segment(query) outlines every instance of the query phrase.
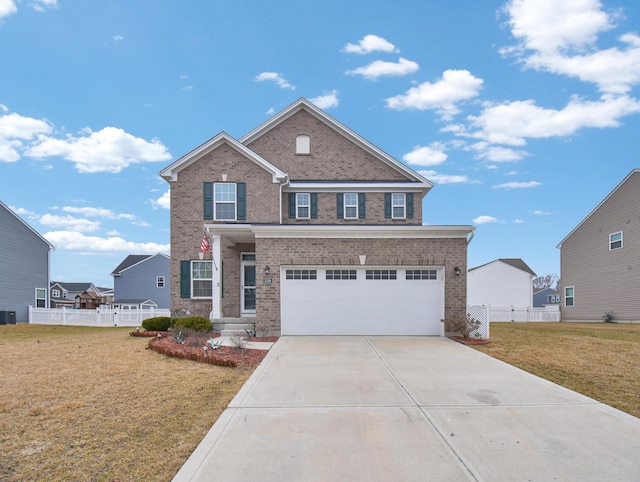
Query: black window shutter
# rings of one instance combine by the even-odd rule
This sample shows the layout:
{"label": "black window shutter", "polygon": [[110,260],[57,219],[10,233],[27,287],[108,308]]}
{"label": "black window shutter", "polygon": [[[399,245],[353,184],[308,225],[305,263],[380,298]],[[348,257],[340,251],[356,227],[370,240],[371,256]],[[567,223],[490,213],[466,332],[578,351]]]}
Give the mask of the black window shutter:
{"label": "black window shutter", "polygon": [[342,193],[338,193],[337,196],[337,218],[339,219],[343,219],[344,215],[344,198]]}
{"label": "black window shutter", "polygon": [[203,182],[203,207],[204,219],[211,220],[213,219],[213,182]]}
{"label": "black window shutter", "polygon": [[358,215],[360,219],[365,219],[366,217],[366,194],[364,193],[358,193]]}
{"label": "black window shutter", "polygon": [[412,193],[407,193],[406,196],[406,201],[407,207],[406,205],[407,213],[407,218],[413,218],[414,216],[414,203],[413,198],[414,200],[414,194]]}
{"label": "black window shutter", "polygon": [[296,193],[289,193],[288,196],[288,214],[289,218],[296,218]]}
{"label": "black window shutter", "polygon": [[237,190],[237,220],[246,220],[246,182],[239,182],[236,184]]}
{"label": "black window shutter", "polygon": [[386,218],[391,218],[391,203],[392,197],[391,193],[385,193],[384,202],[385,219]]}
{"label": "black window shutter", "polygon": [[318,216],[318,194],[316,193],[311,193],[310,196],[310,214],[311,218],[317,218]]}
{"label": "black window shutter", "polygon": [[180,298],[190,298],[191,272],[191,262],[188,260],[180,260]]}

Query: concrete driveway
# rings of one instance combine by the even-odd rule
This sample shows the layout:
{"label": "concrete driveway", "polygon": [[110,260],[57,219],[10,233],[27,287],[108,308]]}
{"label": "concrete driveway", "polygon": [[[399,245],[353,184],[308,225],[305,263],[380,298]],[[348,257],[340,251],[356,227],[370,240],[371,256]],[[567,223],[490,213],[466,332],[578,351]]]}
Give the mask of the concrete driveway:
{"label": "concrete driveway", "polygon": [[599,481],[640,481],[640,420],[601,403],[534,376],[453,341],[436,337],[281,337],[173,480],[180,481],[358,481]]}

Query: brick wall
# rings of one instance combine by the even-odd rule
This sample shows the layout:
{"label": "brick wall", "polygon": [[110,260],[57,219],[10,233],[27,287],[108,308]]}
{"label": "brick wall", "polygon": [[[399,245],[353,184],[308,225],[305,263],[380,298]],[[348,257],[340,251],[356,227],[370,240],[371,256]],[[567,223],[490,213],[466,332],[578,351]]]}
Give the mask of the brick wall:
{"label": "brick wall", "polygon": [[[466,313],[466,283],[467,247],[465,239],[290,239],[262,238],[256,240],[256,253],[258,261],[257,272],[262,273],[266,265],[270,265],[272,285],[265,285],[258,282],[256,319],[269,323],[271,330],[280,332],[280,265],[328,265],[359,266],[359,254],[367,254],[366,265],[377,266],[445,266],[445,317],[457,313]],[[455,276],[454,269],[457,265],[461,271],[459,276]]]}

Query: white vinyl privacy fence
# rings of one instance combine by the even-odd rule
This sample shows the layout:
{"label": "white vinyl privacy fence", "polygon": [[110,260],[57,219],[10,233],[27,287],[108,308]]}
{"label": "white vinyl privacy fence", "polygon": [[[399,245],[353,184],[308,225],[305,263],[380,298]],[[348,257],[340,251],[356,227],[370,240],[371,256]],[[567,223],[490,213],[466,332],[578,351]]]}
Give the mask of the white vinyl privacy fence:
{"label": "white vinyl privacy fence", "polygon": [[559,306],[535,307],[494,306],[488,305],[484,305],[487,311],[487,316],[490,322],[559,322],[561,318]]}
{"label": "white vinyl privacy fence", "polygon": [[121,326],[136,327],[141,326],[142,321],[148,318],[159,316],[170,316],[170,310],[149,308],[141,309],[110,309],[100,308],[93,310],[89,310],[65,308],[39,308],[29,307],[29,324],[35,324],[81,326],[100,326],[104,327],[117,326]]}

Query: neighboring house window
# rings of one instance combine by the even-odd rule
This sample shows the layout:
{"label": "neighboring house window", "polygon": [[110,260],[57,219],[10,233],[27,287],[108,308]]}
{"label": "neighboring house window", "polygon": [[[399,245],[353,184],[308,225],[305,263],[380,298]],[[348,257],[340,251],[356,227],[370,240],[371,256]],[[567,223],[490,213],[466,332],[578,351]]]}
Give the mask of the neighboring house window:
{"label": "neighboring house window", "polygon": [[46,308],[46,289],[44,289],[36,288],[35,293],[35,306],[38,308]]}
{"label": "neighboring house window", "polygon": [[195,260],[190,262],[191,264],[191,277],[190,281],[191,297],[194,298],[212,298],[212,261],[197,261]]}
{"label": "neighboring house window", "polygon": [[296,219],[310,219],[310,193],[296,193]]}
{"label": "neighboring house window", "polygon": [[568,307],[573,307],[575,303],[575,300],[574,287],[565,287],[565,306]]}
{"label": "neighboring house window", "polygon": [[385,270],[375,269],[373,270],[366,270],[366,280],[397,280],[397,270]]}
{"label": "neighboring house window", "polygon": [[343,270],[339,269],[333,269],[335,270],[328,269],[326,272],[326,280],[353,280],[357,279],[357,274],[356,270],[352,270],[346,269]]}
{"label": "neighboring house window", "polygon": [[366,193],[337,193],[337,219],[366,219]]}
{"label": "neighboring house window", "polygon": [[310,154],[310,137],[307,135],[298,135],[296,138],[296,154],[302,155],[306,155]]}
{"label": "neighboring house window", "polygon": [[623,247],[623,244],[622,231],[615,233],[609,235],[609,240],[610,250],[612,250],[619,249]]}
{"label": "neighboring house window", "polygon": [[296,219],[301,219],[318,218],[318,193],[289,193],[289,218]]}
{"label": "neighboring house window", "polygon": [[60,298],[60,290],[56,289],[53,289],[52,292],[52,297],[56,298]]}
{"label": "neighboring house window", "polygon": [[414,218],[414,210],[413,193],[385,193],[385,218],[399,219]]}
{"label": "neighboring house window", "polygon": [[163,276],[157,276],[156,282],[157,288],[164,288],[165,286],[165,277]]}
{"label": "neighboring house window", "polygon": [[286,280],[317,280],[317,270],[303,269],[287,269],[285,273]]}
{"label": "neighboring house window", "polygon": [[242,182],[232,183],[222,183],[204,182],[203,185],[203,217],[210,220],[225,221],[246,220],[246,183]]}

